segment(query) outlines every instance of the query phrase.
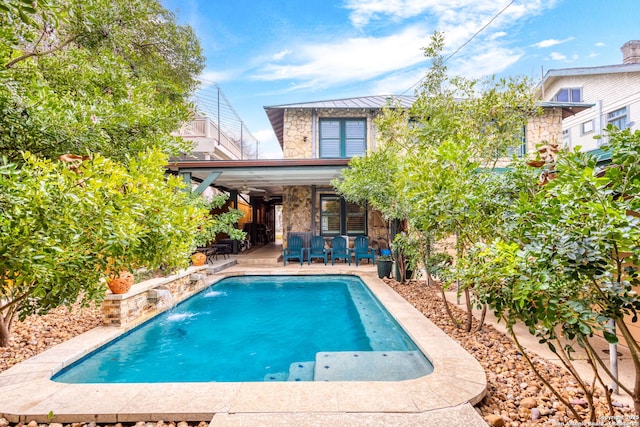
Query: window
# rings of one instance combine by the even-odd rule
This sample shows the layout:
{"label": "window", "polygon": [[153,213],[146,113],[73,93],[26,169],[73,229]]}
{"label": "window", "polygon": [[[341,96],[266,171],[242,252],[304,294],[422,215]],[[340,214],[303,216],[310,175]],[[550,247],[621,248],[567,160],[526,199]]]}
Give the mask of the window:
{"label": "window", "polygon": [[527,127],[523,126],[521,132],[520,138],[521,142],[520,146],[516,147],[511,147],[507,148],[507,155],[510,157],[516,156],[519,157],[523,157],[526,153],[526,128]]}
{"label": "window", "polygon": [[321,235],[325,236],[348,235],[362,235],[366,234],[366,209],[356,204],[348,202],[336,195],[321,195],[321,210],[320,214],[321,226]]}
{"label": "window", "polygon": [[613,125],[617,127],[621,130],[625,129],[627,125],[627,107],[622,108],[614,111],[607,114],[607,123]]}
{"label": "window", "polygon": [[571,136],[570,129],[564,129],[562,132],[562,140],[563,146],[567,147],[571,147]]}
{"label": "window", "polygon": [[594,131],[594,123],[593,119],[588,121],[581,124],[581,134],[585,134],[590,133]]}
{"label": "window", "polygon": [[582,88],[561,88],[557,93],[553,99],[553,101],[562,102],[583,102],[582,95]]}
{"label": "window", "polygon": [[319,157],[324,158],[348,158],[364,154],[366,150],[366,119],[320,119],[319,125],[320,141],[319,145],[320,149]]}

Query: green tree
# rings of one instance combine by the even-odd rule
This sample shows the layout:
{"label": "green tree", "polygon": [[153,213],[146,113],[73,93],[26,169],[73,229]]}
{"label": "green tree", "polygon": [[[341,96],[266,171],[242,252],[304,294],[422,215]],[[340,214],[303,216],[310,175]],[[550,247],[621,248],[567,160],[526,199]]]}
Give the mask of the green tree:
{"label": "green tree", "polygon": [[[524,126],[529,118],[538,114],[531,85],[527,79],[479,80],[448,76],[442,51],[445,38],[436,32],[424,53],[432,62],[432,66],[416,92],[416,99],[409,111],[401,111],[397,108],[385,109],[375,123],[381,131],[380,147],[366,159],[354,159],[343,176],[344,181],[335,185],[347,197],[356,198],[373,197],[370,201],[371,207],[394,213],[390,217],[406,219],[409,227],[417,230],[416,236],[422,236],[421,251],[413,251],[423,257],[423,262],[439,257],[424,248],[433,248],[433,242],[456,236],[456,254],[459,259],[466,257],[468,248],[476,242],[493,238],[503,225],[500,211],[510,205],[503,197],[509,195],[501,188],[500,177],[493,171],[509,157],[510,150],[521,147]],[[469,308],[466,328],[471,328],[471,297],[468,284],[462,284]]]}
{"label": "green tree", "polygon": [[[189,116],[188,98],[204,65],[199,43],[189,27],[176,25],[174,16],[154,0],[71,0],[30,2],[11,0],[0,4],[0,128],[0,212],[0,346],[7,345],[13,321],[31,314],[42,314],[59,305],[102,300],[105,290],[104,277],[137,266],[175,268],[185,266],[200,238],[221,230],[236,236],[231,224],[239,218],[237,210],[216,218],[209,215],[212,206],[186,192],[180,179],[164,174],[169,154],[188,149],[190,145],[170,134]],[[216,198],[214,208],[225,200]]]}
{"label": "green tree", "polygon": [[[639,284],[637,267],[640,256],[640,162],[640,132],[620,131],[610,126],[607,147],[612,153],[611,164],[603,168],[597,166],[595,157],[577,151],[559,154],[554,168],[557,176],[537,192],[523,193],[514,207],[510,230],[504,238],[478,250],[477,262],[469,267],[480,270],[475,274],[486,276],[477,289],[482,300],[490,304],[497,316],[504,319],[509,330],[520,321],[556,354],[583,389],[590,403],[590,421],[596,420],[592,402],[593,387],[583,381],[572,366],[571,355],[576,344],[584,349],[601,386],[607,389],[602,376],[609,373],[590,344],[594,333],[599,332],[611,343],[617,342],[616,329],[625,338],[634,362],[636,378],[633,390],[620,385],[634,400],[636,412],[640,414],[640,347],[630,334],[629,325],[636,321],[640,304],[636,292]],[[615,322],[615,329],[611,327],[610,318]]]}
{"label": "green tree", "polygon": [[65,0],[54,3],[38,2],[34,9],[19,1],[9,2],[0,18],[0,153],[13,161],[22,161],[21,151],[51,158],[67,153],[84,154],[98,152],[113,159],[124,159],[126,154],[132,154],[156,146],[169,153],[187,150],[190,145],[169,134],[188,118],[189,105],[186,101],[189,94],[197,85],[196,77],[202,70],[204,61],[198,41],[189,27],[177,25],[174,16],[154,0],[125,1],[121,0]]}
{"label": "green tree", "polygon": [[105,278],[124,269],[132,270],[136,266],[175,268],[187,266],[189,257],[196,245],[196,236],[199,231],[216,227],[216,220],[209,215],[209,210],[193,200],[178,177],[165,176],[166,156],[155,150],[132,157],[123,165],[98,155],[89,160],[70,163],[46,160],[27,153],[21,165],[4,162],[0,168],[0,210],[4,213],[0,218],[0,346],[7,346],[13,319],[44,313],[62,304],[72,305],[79,298],[84,303],[101,300],[106,292]]}

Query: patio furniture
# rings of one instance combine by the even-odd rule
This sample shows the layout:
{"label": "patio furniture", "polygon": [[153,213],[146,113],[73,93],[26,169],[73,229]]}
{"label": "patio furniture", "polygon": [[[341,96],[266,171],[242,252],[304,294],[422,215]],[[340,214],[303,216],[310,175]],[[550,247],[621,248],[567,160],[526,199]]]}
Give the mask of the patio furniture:
{"label": "patio furniture", "polygon": [[199,247],[196,248],[196,252],[199,252],[204,254],[206,258],[205,257],[207,265],[208,264],[212,264],[215,259],[216,261],[218,252],[214,245],[209,245],[211,246]]}
{"label": "patio furniture", "polygon": [[354,247],[352,250],[354,255],[354,259],[357,267],[359,264],[359,259],[369,259],[371,264],[375,262],[375,250],[369,247],[369,238],[366,236],[356,236],[354,243]]}
{"label": "patio furniture", "polygon": [[326,242],[322,236],[314,236],[311,240],[310,246],[308,249],[308,263],[310,266],[312,258],[320,258],[324,260],[324,264],[327,265],[327,262],[329,251],[325,246]]}
{"label": "patio furniture", "polygon": [[336,236],[332,238],[332,243],[331,256],[332,264],[333,266],[336,259],[345,259],[350,265],[351,255],[347,247],[347,244],[345,238],[341,236]]}
{"label": "patio furniture", "polygon": [[287,241],[287,247],[283,249],[283,260],[285,267],[288,259],[299,259],[301,267],[303,264],[304,255],[305,249],[304,251],[303,240],[301,236],[295,235],[289,235]]}

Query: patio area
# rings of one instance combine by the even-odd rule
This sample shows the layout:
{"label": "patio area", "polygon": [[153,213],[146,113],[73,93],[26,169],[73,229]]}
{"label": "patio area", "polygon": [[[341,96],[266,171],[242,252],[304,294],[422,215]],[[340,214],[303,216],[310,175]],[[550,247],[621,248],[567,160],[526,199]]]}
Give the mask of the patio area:
{"label": "patio area", "polygon": [[285,267],[278,261],[282,249],[277,245],[269,245],[213,262],[208,271],[207,281],[213,282],[230,275],[279,274],[354,274],[359,276],[408,333],[434,366],[433,374],[413,380],[390,382],[333,382],[114,384],[62,384],[49,380],[53,373],[124,332],[123,328],[100,327],[72,339],[13,367],[0,374],[0,414],[9,421],[68,422],[79,421],[105,423],[167,420],[210,421],[210,426],[361,425],[454,425],[483,426],[487,425],[473,407],[486,393],[486,376],[480,364],[461,347],[399,296],[377,277],[375,265],[365,263],[358,266],[341,263],[333,266],[315,262],[311,264],[290,263]]}

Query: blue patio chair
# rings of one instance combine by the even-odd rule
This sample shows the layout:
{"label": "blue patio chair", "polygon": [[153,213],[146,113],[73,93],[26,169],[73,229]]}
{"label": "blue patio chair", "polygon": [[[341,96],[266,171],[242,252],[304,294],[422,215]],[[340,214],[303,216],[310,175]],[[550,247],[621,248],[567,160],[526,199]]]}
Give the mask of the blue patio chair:
{"label": "blue patio chair", "polygon": [[314,236],[311,240],[310,246],[308,249],[308,263],[310,266],[312,258],[320,258],[324,260],[324,264],[327,265],[328,253],[330,252],[325,248],[326,240],[321,236]]}
{"label": "blue patio chair", "polygon": [[332,247],[331,254],[332,264],[333,266],[336,259],[345,259],[350,266],[351,255],[347,247],[347,244],[345,238],[341,236],[335,236],[332,240]]}
{"label": "blue patio chair", "polygon": [[369,247],[369,240],[367,236],[358,236],[355,238],[353,252],[356,265],[357,267],[359,264],[359,259],[369,259],[371,263],[375,263],[375,250]]}
{"label": "blue patio chair", "polygon": [[283,249],[283,260],[285,267],[288,259],[299,259],[301,267],[303,265],[304,253],[303,238],[297,235],[289,235],[287,241],[287,247]]}

